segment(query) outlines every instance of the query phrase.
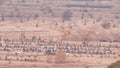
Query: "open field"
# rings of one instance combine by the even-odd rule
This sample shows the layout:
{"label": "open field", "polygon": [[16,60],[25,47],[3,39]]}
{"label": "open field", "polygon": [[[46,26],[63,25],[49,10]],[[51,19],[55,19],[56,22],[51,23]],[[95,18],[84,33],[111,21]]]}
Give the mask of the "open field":
{"label": "open field", "polygon": [[107,66],[119,60],[120,60],[120,10],[119,8],[120,4],[120,0],[0,0],[0,68],[107,68]]}
{"label": "open field", "polygon": [[[3,68],[9,68],[7,67],[13,68],[11,67],[18,68],[74,68],[85,68],[83,67],[88,66],[91,68],[105,68],[110,64],[120,59],[119,54],[118,54],[120,51],[120,43],[118,42],[111,42],[116,39],[120,40],[119,39],[119,27],[115,28],[105,29],[103,29],[99,23],[93,24],[89,22],[86,26],[84,24],[77,22],[73,24],[71,23],[76,21],[72,20],[74,21],[68,21],[65,23],[58,23],[57,25],[51,21],[53,21],[57,22],[57,20],[46,20],[43,24],[41,20],[34,20],[32,21],[28,21],[21,23],[19,22],[15,23],[15,21],[5,21],[1,23],[0,24],[1,27],[0,28],[1,45],[0,50],[0,67]],[[58,53],[60,49],[61,50],[65,51],[66,57],[66,63],[56,63],[55,60],[56,55],[52,55],[55,54],[57,51]],[[50,57],[51,60],[48,59],[49,57],[50,56],[45,53],[50,50],[51,53],[53,53]],[[83,43],[83,40],[87,37],[89,41],[90,42]],[[102,42],[98,41],[101,39],[108,39],[105,41],[109,41],[107,42]],[[70,27],[69,29],[69,24],[72,24],[72,30]],[[80,48],[78,49],[73,49],[75,48]],[[64,30],[63,28],[64,26]],[[104,31],[104,35],[103,33]]]}

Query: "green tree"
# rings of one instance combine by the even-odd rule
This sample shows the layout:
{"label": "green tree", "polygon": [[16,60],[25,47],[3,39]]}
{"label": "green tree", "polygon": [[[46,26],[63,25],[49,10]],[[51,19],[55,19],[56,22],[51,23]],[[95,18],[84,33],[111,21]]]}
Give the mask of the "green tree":
{"label": "green tree", "polygon": [[120,68],[120,60],[116,62],[111,64],[111,65],[108,66],[108,68]]}

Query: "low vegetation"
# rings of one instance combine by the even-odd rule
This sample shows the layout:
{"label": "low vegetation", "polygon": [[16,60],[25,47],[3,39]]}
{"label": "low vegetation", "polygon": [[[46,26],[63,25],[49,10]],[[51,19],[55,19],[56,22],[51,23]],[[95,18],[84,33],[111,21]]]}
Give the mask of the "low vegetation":
{"label": "low vegetation", "polygon": [[108,66],[108,68],[120,68],[120,60],[116,62],[111,64],[111,65]]}

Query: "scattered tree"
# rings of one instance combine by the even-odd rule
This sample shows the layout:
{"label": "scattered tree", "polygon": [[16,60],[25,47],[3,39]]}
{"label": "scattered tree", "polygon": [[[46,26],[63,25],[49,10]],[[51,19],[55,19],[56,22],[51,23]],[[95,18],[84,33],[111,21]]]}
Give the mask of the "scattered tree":
{"label": "scattered tree", "polygon": [[39,0],[36,0],[36,3],[39,3]]}
{"label": "scattered tree", "polygon": [[25,3],[27,1],[25,0],[21,0],[21,3]]}
{"label": "scattered tree", "polygon": [[84,18],[84,13],[82,13],[81,18],[82,21]]}
{"label": "scattered tree", "polygon": [[38,22],[36,25],[37,29],[39,26]]}
{"label": "scattered tree", "polygon": [[66,55],[64,51],[60,51],[58,52],[57,53],[55,58],[55,62],[58,63],[65,63],[66,61]]}
{"label": "scattered tree", "polygon": [[72,12],[70,10],[65,10],[67,11],[64,11],[62,18],[64,23],[65,20],[70,20],[72,16]]}
{"label": "scattered tree", "polygon": [[36,13],[35,15],[34,13],[34,19],[37,19],[39,16],[40,15]]}
{"label": "scattered tree", "polygon": [[4,19],[4,15],[1,15],[1,21],[2,21],[6,20]]}
{"label": "scattered tree", "polygon": [[89,68],[89,66],[85,66],[84,68]]}

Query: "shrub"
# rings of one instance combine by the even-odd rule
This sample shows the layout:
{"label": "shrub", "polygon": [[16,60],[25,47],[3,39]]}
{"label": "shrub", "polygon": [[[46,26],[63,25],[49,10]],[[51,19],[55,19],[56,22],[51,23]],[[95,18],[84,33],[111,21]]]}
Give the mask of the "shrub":
{"label": "shrub", "polygon": [[111,64],[111,65],[108,66],[108,68],[120,68],[120,60],[116,62]]}

